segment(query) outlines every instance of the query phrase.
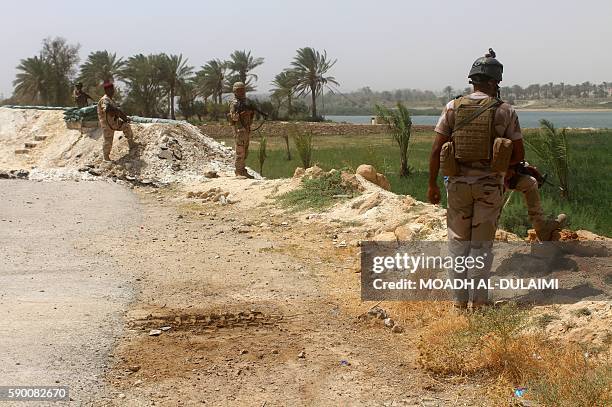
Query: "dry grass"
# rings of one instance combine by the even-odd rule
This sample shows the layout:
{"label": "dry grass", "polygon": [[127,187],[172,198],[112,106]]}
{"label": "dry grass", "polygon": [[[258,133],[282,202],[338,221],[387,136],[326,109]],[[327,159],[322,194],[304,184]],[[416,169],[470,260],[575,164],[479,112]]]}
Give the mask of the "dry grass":
{"label": "dry grass", "polygon": [[611,386],[612,368],[608,353],[588,354],[579,345],[551,341],[539,334],[527,333],[526,327],[528,319],[527,312],[512,306],[505,306],[497,309],[489,309],[481,313],[467,314],[447,312],[424,327],[419,343],[419,362],[422,367],[438,375],[461,375],[484,378],[489,381],[488,392],[493,405],[510,405],[518,400],[512,396],[512,389],[523,386],[527,388],[525,398],[539,403],[544,406],[597,406],[612,405]]}

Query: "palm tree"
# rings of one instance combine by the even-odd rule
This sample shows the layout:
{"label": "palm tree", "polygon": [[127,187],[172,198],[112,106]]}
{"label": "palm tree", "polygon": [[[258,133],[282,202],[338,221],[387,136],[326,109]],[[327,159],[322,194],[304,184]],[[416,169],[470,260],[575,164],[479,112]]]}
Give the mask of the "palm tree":
{"label": "palm tree", "polygon": [[178,55],[169,55],[162,54],[162,60],[161,79],[165,86],[168,96],[168,101],[170,116],[172,120],[176,119],[175,114],[175,95],[178,87],[189,79],[193,72],[193,67],[187,65],[187,59],[183,60],[182,54]]}
{"label": "palm tree", "polygon": [[196,74],[196,79],[198,91],[200,95],[212,96],[214,102],[218,103],[222,103],[222,96],[226,79],[227,63],[218,59],[208,61]]}
{"label": "palm tree", "polygon": [[245,83],[248,91],[254,90],[256,88],[251,85],[251,79],[257,80],[258,79],[257,75],[249,72],[263,64],[264,58],[252,56],[250,51],[242,50],[243,51],[235,50],[230,56],[230,60],[227,61],[227,67],[231,72],[230,82],[232,83],[238,81]]}
{"label": "palm tree", "polygon": [[375,106],[378,115],[387,125],[394,139],[397,143],[400,150],[400,169],[399,173],[400,177],[405,177],[409,175],[408,158],[408,151],[411,134],[411,129],[412,123],[410,114],[407,108],[401,102],[397,102],[397,110],[392,110],[379,104]]}
{"label": "palm tree", "polygon": [[16,78],[13,82],[14,88],[14,95],[19,103],[32,104],[39,104],[48,105],[48,93],[47,84],[49,77],[49,65],[41,57],[35,56],[27,59],[22,59],[20,63],[17,67],[18,72]]}
{"label": "palm tree", "polygon": [[147,55],[139,54],[129,58],[121,73],[123,80],[127,85],[128,89],[126,104],[140,114],[149,117],[156,116],[161,109],[162,100],[166,97],[162,83],[162,72],[165,61],[163,55]]}
{"label": "palm tree", "polygon": [[569,186],[570,188],[570,163],[569,159],[570,153],[570,149],[567,137],[567,129],[565,128],[559,131],[552,122],[542,119],[540,122],[541,127],[539,134],[534,134],[527,138],[525,138],[525,142],[535,153],[554,173],[558,180],[561,198],[565,199],[569,199],[570,195]]}
{"label": "palm tree", "polygon": [[335,78],[330,76],[326,77],[325,75],[335,64],[337,60],[329,61],[325,49],[322,54],[310,47],[297,49],[297,54],[292,63],[293,69],[296,79],[295,91],[300,96],[311,94],[312,106],[312,119],[317,121],[316,98],[322,91],[323,87],[329,83],[335,85],[339,85]]}
{"label": "palm tree", "polygon": [[191,80],[180,82],[178,89],[178,106],[182,114],[185,118],[185,120],[189,120],[190,117],[196,114],[195,104],[197,95],[195,90],[196,84]]}
{"label": "palm tree", "polygon": [[96,51],[89,54],[85,62],[81,65],[79,79],[83,83],[86,88],[97,87],[101,82],[108,81],[113,81],[121,78],[121,70],[125,65],[125,61],[121,58],[117,58],[116,53],[110,53],[106,51]]}
{"label": "palm tree", "polygon": [[292,104],[292,100],[295,87],[297,83],[295,72],[291,70],[284,70],[284,71],[276,75],[274,79],[271,83],[274,87],[271,89],[272,97],[276,98],[279,100],[287,99],[287,106],[288,116],[291,116],[293,112]]}

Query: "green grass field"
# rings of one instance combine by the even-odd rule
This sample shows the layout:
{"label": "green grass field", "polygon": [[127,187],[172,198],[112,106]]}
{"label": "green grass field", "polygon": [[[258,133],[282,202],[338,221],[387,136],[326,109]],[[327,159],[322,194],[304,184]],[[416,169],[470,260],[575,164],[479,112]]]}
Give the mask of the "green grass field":
{"label": "green grass field", "polygon": [[[565,211],[570,217],[570,228],[575,229],[586,229],[602,235],[612,236],[612,206],[610,198],[611,184],[608,174],[612,171],[610,156],[612,152],[612,131],[600,131],[570,134],[571,158],[570,201],[562,201],[555,187],[546,184],[541,191],[544,209],[550,215]],[[433,132],[413,135],[409,155],[409,164],[412,168],[412,174],[406,178],[400,178],[397,174],[399,167],[399,151],[389,135],[342,136],[315,136],[314,144],[313,161],[325,170],[344,167],[352,169],[363,163],[371,164],[386,175],[391,183],[393,191],[399,194],[408,194],[420,200],[426,200],[428,158],[433,138]],[[278,178],[291,177],[294,171],[301,163],[292,143],[292,161],[287,161],[284,143],[281,137],[269,137],[268,142],[268,157],[263,168],[263,175],[268,178]],[[522,198],[519,193],[514,193],[504,211],[501,218],[501,226],[518,234],[524,236],[530,225]],[[251,142],[250,152],[247,163],[251,168],[258,169],[257,153],[259,136],[256,132]],[[534,165],[541,167],[536,156],[527,151],[527,160]],[[234,142],[230,139],[224,139],[229,146]],[[543,172],[547,172],[546,168],[542,168]],[[556,181],[549,177],[552,182]]]}

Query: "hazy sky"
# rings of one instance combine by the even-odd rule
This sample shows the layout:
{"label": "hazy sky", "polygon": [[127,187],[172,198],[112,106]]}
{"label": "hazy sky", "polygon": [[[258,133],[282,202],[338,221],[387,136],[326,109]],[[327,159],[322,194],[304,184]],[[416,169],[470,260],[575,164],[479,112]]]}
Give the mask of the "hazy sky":
{"label": "hazy sky", "polygon": [[338,61],[331,73],[341,84],[341,90],[350,91],[366,85],[377,90],[390,90],[400,88],[441,89],[448,84],[458,88],[467,86],[467,73],[472,62],[490,47],[494,48],[505,68],[503,85],[555,82],[563,81],[567,83],[612,81],[612,53],[609,48],[612,37],[612,0],[558,1],[433,0],[407,1],[316,0],[300,1],[255,0],[205,1],[116,1],[112,0],[94,1],[3,1],[0,28],[2,55],[0,62],[0,94],[10,95],[16,67],[20,59],[35,55],[41,47],[41,39],[50,36],[62,36],[72,43],[80,43],[82,61],[90,51],[106,49],[126,57],[136,53],[182,53],[197,68],[212,58],[227,58],[234,49],[247,49],[266,60],[255,72],[259,75],[258,91],[267,90],[274,75],[289,65],[297,48],[307,46],[324,49]]}

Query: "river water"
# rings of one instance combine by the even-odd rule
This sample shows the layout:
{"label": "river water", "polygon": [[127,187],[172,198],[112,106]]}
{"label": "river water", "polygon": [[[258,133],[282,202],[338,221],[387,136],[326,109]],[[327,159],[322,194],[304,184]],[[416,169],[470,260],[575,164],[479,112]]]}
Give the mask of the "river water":
{"label": "river water", "polygon": [[[612,128],[612,111],[579,111],[575,112],[569,111],[517,111],[522,128],[535,128],[540,127],[539,120],[546,119],[550,121],[557,127],[586,128]],[[344,116],[326,115],[326,119],[338,122],[345,122],[359,124],[370,124],[372,116]],[[435,125],[440,116],[412,116],[413,124],[420,125]]]}

